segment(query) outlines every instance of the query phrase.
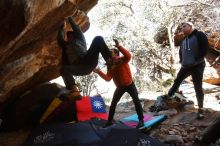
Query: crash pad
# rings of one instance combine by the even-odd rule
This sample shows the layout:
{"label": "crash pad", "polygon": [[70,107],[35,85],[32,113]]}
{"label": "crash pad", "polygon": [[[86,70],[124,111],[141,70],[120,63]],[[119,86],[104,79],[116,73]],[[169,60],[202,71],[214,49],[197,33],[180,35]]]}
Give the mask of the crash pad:
{"label": "crash pad", "polygon": [[106,146],[110,145],[117,146],[142,146],[146,145],[155,146],[166,146],[158,140],[147,135],[141,132],[140,130],[129,127],[125,125],[120,122],[117,122],[110,126],[105,128],[102,126],[108,121],[100,119],[92,119],[87,121],[76,123],[65,123],[47,124],[41,125],[35,129],[32,130],[23,146]]}
{"label": "crash pad", "polygon": [[[149,128],[163,121],[167,118],[166,115],[153,116],[146,114],[144,114],[144,126],[138,129],[140,129]],[[138,116],[137,114],[133,114],[133,115],[128,116],[121,119],[120,120],[121,122],[130,127],[135,128],[137,126],[138,122],[139,121]]]}

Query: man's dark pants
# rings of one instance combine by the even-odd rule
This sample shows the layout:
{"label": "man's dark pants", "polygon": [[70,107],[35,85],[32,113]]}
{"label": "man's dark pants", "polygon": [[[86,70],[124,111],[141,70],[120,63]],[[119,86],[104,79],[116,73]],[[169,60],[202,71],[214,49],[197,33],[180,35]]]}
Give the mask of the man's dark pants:
{"label": "man's dark pants", "polygon": [[195,66],[191,67],[181,67],[181,68],[178,73],[173,85],[170,89],[168,93],[169,96],[173,96],[174,94],[177,90],[184,79],[191,75],[192,77],[193,82],[195,91],[196,92],[196,96],[199,108],[203,108],[203,104],[204,96],[202,85],[203,75],[205,66],[205,62],[203,62]]}

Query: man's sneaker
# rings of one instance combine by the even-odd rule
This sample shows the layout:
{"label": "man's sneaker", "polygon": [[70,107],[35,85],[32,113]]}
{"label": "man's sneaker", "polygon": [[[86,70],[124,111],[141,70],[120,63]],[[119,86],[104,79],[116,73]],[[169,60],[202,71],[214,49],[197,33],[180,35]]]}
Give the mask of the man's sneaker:
{"label": "man's sneaker", "polygon": [[204,117],[204,114],[200,113],[197,113],[197,119],[199,120],[204,119],[205,115]]}
{"label": "man's sneaker", "polygon": [[163,95],[161,97],[166,100],[169,100],[173,98],[173,96],[170,96],[167,94]]}
{"label": "man's sneaker", "polygon": [[112,125],[114,123],[111,121],[107,121],[107,123],[102,127],[105,128]]}
{"label": "man's sneaker", "polygon": [[138,124],[137,124],[136,128],[138,128],[138,129],[144,126],[144,121],[143,120],[139,120]]}
{"label": "man's sneaker", "polygon": [[203,110],[202,109],[198,109],[197,116],[196,118],[199,120],[204,119],[205,115],[204,117]]}

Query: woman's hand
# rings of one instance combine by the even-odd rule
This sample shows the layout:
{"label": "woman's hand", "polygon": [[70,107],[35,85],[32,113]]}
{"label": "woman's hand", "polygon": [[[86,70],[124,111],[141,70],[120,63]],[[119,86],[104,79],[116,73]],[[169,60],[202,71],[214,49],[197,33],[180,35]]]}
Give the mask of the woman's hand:
{"label": "woman's hand", "polygon": [[99,67],[98,67],[94,69],[93,72],[98,73],[101,71]]}
{"label": "woman's hand", "polygon": [[120,46],[118,40],[117,39],[113,39],[113,40],[115,43],[115,47],[119,48],[118,47]]}

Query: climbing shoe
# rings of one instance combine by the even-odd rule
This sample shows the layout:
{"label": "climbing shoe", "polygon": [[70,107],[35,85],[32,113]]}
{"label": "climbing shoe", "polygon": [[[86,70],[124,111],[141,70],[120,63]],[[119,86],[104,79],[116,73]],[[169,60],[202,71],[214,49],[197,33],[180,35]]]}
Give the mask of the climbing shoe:
{"label": "climbing shoe", "polygon": [[136,127],[138,129],[142,128],[144,125],[144,121],[143,120],[139,120],[139,121]]}

